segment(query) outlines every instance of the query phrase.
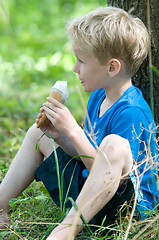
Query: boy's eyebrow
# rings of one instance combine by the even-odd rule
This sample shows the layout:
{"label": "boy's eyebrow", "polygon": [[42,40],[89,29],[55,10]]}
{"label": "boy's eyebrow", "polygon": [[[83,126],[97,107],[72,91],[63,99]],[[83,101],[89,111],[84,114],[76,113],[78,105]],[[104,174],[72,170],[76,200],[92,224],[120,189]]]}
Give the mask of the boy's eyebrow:
{"label": "boy's eyebrow", "polygon": [[79,55],[74,49],[73,52],[76,58],[79,58]]}
{"label": "boy's eyebrow", "polygon": [[79,57],[74,53],[75,58],[77,59]]}

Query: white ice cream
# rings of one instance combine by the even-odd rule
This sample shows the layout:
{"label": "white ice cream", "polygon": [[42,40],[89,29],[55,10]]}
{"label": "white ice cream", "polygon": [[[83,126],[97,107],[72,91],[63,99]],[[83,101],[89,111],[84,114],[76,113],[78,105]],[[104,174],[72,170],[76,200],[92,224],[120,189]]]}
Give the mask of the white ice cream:
{"label": "white ice cream", "polygon": [[64,103],[66,101],[69,96],[69,91],[67,83],[67,81],[58,81],[53,85],[51,93],[53,90],[57,90],[62,92],[62,95],[64,99]]}

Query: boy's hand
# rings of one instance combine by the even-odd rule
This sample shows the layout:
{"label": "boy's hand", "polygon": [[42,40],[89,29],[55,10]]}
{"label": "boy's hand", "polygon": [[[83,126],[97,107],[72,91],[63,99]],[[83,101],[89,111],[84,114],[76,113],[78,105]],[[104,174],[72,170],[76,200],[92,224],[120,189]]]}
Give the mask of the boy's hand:
{"label": "boy's hand", "polygon": [[47,100],[49,102],[44,103],[43,108],[45,111],[47,117],[50,121],[56,130],[57,131],[63,134],[68,137],[69,137],[69,133],[76,127],[78,126],[77,122],[76,121],[67,107],[61,103],[56,100],[52,98],[48,97]]}
{"label": "boy's hand", "polygon": [[[46,134],[49,134],[50,134],[55,141],[60,137],[60,133],[58,132],[50,121],[49,119],[46,119],[42,124],[40,127],[40,130],[43,132],[48,136],[50,136]],[[37,117],[36,122],[38,124],[40,117],[41,119],[42,113],[44,110],[43,108],[42,108],[41,107],[40,112]]]}

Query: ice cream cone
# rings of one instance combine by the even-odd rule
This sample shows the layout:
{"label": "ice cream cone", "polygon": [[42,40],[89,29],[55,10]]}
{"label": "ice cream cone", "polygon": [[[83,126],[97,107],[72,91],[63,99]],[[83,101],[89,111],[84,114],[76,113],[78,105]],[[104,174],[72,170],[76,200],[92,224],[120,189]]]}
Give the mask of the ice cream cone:
{"label": "ice cream cone", "polygon": [[[49,96],[50,97],[51,97],[62,103],[64,103],[67,99],[69,95],[68,86],[67,87],[67,82],[57,81],[53,87],[52,86],[52,90]],[[43,110],[41,118],[40,117],[39,121],[37,125],[37,128],[39,128],[43,122],[47,119],[45,112]]]}

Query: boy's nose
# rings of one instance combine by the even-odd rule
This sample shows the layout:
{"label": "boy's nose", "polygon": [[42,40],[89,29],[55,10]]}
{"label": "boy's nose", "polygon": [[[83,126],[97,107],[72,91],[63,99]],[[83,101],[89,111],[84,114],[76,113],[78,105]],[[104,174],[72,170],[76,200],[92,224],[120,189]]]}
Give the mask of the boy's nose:
{"label": "boy's nose", "polygon": [[73,72],[77,73],[78,75],[79,73],[79,69],[77,65],[77,62],[76,62],[73,68]]}

